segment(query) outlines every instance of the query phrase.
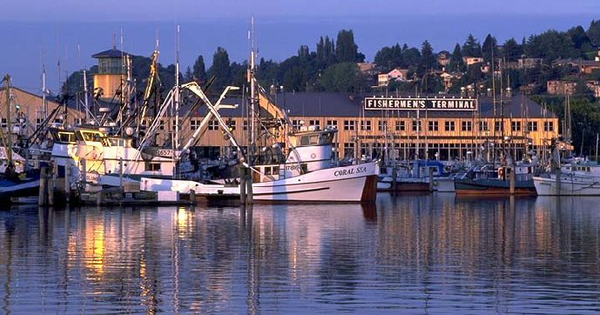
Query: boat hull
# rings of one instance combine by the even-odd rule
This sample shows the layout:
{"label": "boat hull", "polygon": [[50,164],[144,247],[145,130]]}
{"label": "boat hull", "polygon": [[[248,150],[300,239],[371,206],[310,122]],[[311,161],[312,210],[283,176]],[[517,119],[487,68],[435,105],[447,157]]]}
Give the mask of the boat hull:
{"label": "boat hull", "polygon": [[[491,179],[454,179],[456,195],[510,195],[510,182],[501,180]],[[513,195],[532,196],[536,196],[536,190],[532,180],[526,181],[516,181]]]}
{"label": "boat hull", "polygon": [[559,195],[566,196],[600,196],[600,181],[583,179],[579,180],[575,179],[561,179],[560,184],[558,184],[556,178],[534,177],[534,182],[536,189],[538,195],[546,195],[555,196]]}
{"label": "boat hull", "polygon": [[[349,166],[323,169],[298,176],[269,182],[253,183],[252,188],[254,201],[271,202],[374,202],[376,197],[378,168],[375,162]],[[160,191],[168,190],[183,193],[189,193],[193,190],[196,195],[207,199],[239,199],[240,189],[238,185],[233,186],[214,184],[205,184],[193,181],[177,180],[168,180],[143,178],[141,184],[141,190]]]}

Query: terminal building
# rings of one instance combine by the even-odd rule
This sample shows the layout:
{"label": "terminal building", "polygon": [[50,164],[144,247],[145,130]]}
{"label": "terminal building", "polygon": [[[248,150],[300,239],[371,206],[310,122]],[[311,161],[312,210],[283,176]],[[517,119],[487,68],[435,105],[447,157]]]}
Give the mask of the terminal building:
{"label": "terminal building", "polygon": [[[340,158],[358,158],[362,157],[383,158],[386,151],[393,158],[403,159],[416,157],[417,153],[421,158],[456,159],[468,159],[482,153],[484,148],[501,147],[511,151],[513,156],[520,158],[526,153],[534,152],[540,156],[549,151],[552,140],[559,137],[559,121],[556,115],[524,96],[519,95],[494,102],[492,98],[482,97],[471,99],[450,96],[414,97],[387,97],[341,93],[306,92],[302,93],[281,93],[270,96],[271,100],[286,112],[296,130],[317,129],[332,127],[338,129],[337,146]],[[202,152],[211,155],[223,154],[229,144],[215,120],[210,122],[198,145]],[[224,109],[219,111],[243,146],[248,143],[247,112],[242,105],[235,109]],[[197,113],[183,124],[182,132],[192,134],[203,119],[202,113]]]}

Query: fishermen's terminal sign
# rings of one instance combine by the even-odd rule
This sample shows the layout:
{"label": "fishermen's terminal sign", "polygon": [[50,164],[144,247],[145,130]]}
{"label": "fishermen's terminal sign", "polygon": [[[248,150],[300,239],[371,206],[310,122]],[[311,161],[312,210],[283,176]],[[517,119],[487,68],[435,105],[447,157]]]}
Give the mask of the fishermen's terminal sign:
{"label": "fishermen's terminal sign", "polygon": [[438,98],[434,97],[430,98],[419,98],[412,97],[402,98],[374,97],[368,97],[364,99],[364,106],[365,110],[425,110],[448,111],[476,111],[478,106],[477,99],[469,98]]}

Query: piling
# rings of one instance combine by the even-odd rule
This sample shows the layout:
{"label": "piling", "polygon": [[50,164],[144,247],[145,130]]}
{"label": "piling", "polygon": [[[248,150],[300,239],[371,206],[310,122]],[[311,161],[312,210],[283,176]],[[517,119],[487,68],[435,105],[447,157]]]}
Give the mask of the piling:
{"label": "piling", "polygon": [[246,186],[247,196],[247,204],[249,205],[253,204],[253,187],[252,185],[253,181],[252,170],[249,168],[248,167],[247,174]]}
{"label": "piling", "polygon": [[71,193],[70,184],[70,167],[71,166],[67,165],[65,167],[64,189],[65,193],[65,200],[68,205],[70,202],[70,191]]}
{"label": "piling", "polygon": [[189,194],[190,198],[190,202],[193,204],[197,203],[196,202],[195,189],[190,189]]}
{"label": "piling", "polygon": [[46,204],[46,191],[47,193],[46,185],[47,187],[46,183],[47,177],[46,179],[47,168],[43,166],[40,170],[40,186],[38,196],[38,205],[41,206],[45,206]]}
{"label": "piling", "polygon": [[429,167],[428,169],[429,177],[429,192],[433,192],[434,191],[434,187],[433,182],[434,184],[433,177],[433,168]]}
{"label": "piling", "polygon": [[240,179],[239,187],[240,189],[240,203],[243,205],[247,204],[246,203],[246,171],[247,169],[242,166],[241,165],[239,169]]}
{"label": "piling", "polygon": [[54,176],[53,172],[54,168],[53,166],[52,169],[47,170],[46,175],[46,191],[47,205],[49,206],[53,206],[54,204]]}
{"label": "piling", "polygon": [[561,194],[561,171],[560,167],[556,169],[556,181],[555,190],[556,196],[560,196]]}
{"label": "piling", "polygon": [[395,165],[392,169],[392,180],[391,189],[393,193],[395,193],[397,189],[397,168]]}
{"label": "piling", "polygon": [[510,171],[509,178],[510,184],[509,182],[510,188],[510,195],[514,195],[515,193],[515,187],[516,183],[515,174],[515,169],[513,168],[508,168]]}
{"label": "piling", "polygon": [[122,158],[119,158],[119,186],[123,191],[123,162]]}

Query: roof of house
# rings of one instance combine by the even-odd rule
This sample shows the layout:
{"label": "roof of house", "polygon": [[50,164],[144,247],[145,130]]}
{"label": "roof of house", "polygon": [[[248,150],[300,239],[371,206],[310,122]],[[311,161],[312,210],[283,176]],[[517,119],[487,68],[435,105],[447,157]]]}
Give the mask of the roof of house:
{"label": "roof of house", "polygon": [[[386,116],[403,117],[416,117],[416,110],[390,110],[386,111],[374,110],[363,110],[363,102],[365,97],[373,97],[373,95],[358,95],[347,93],[317,92],[301,92],[297,93],[280,93],[270,98],[291,117],[358,117],[362,115],[366,117],[382,117]],[[543,107],[523,95],[518,95],[504,101],[504,118],[517,117],[539,118],[556,118],[557,116],[548,111],[544,113]],[[470,111],[443,111],[428,109],[430,110],[420,110],[421,117],[440,118],[469,118],[474,114]],[[229,104],[239,104],[237,109],[223,109],[219,112],[225,117],[242,117],[245,110],[241,98],[228,98],[223,103]],[[479,101],[480,117],[485,118],[494,118],[494,103],[490,97],[480,97]],[[496,109],[497,117],[500,117],[501,105],[496,101]],[[203,109],[197,114],[202,115]]]}

